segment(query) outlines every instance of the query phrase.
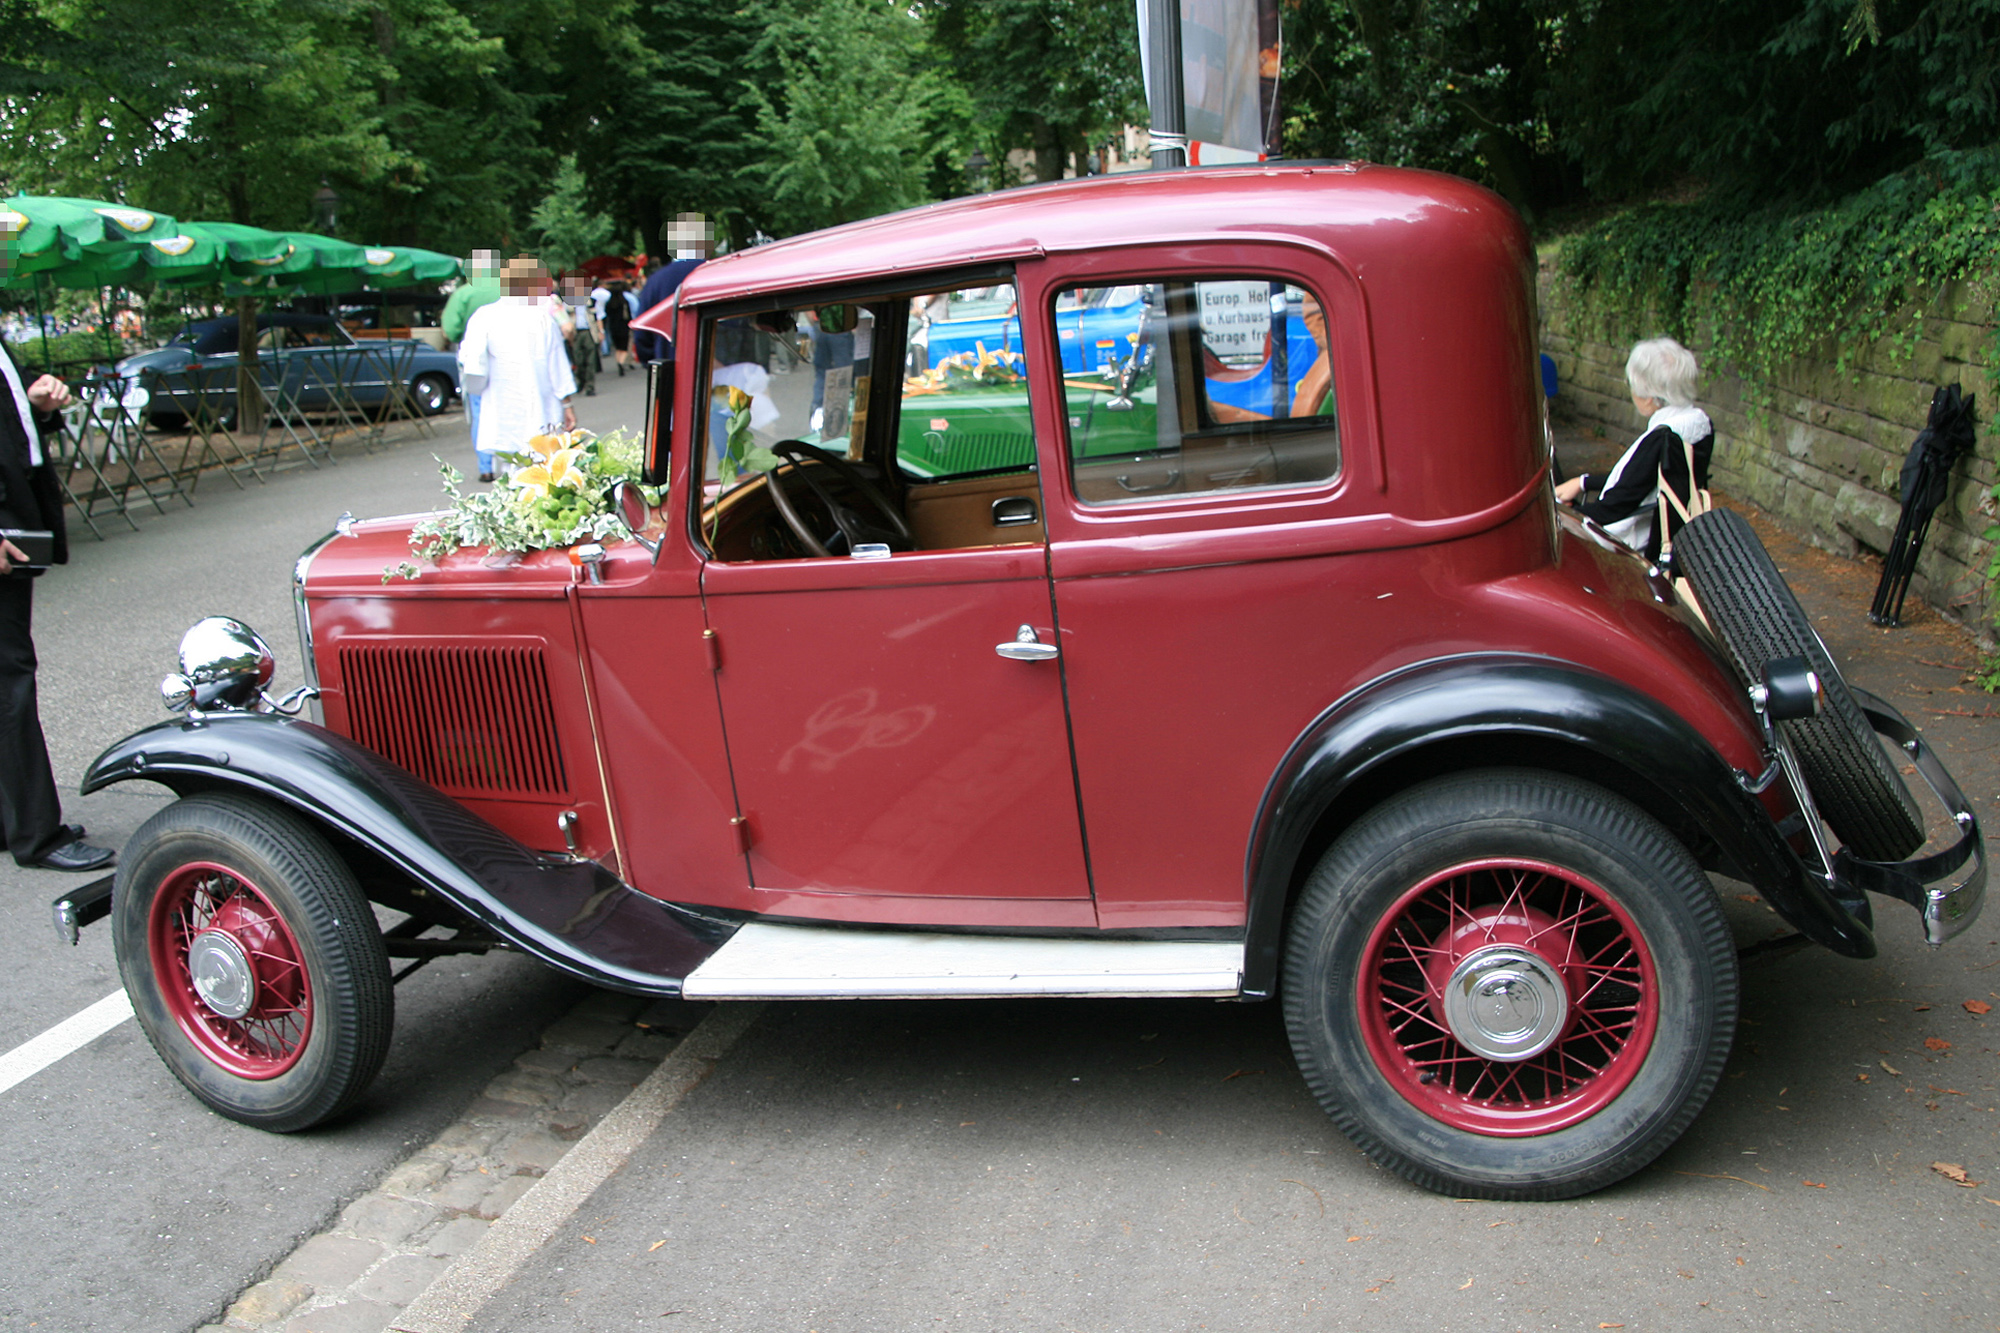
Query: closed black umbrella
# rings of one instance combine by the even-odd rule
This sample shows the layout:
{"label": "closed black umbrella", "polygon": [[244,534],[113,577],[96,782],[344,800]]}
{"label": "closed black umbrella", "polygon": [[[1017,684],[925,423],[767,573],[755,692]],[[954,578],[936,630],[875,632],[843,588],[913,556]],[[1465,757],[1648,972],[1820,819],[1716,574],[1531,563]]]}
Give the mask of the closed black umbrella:
{"label": "closed black umbrella", "polygon": [[1947,494],[1950,470],[1960,454],[1973,448],[1975,433],[1973,410],[1975,395],[1964,395],[1960,385],[1954,384],[1935,390],[1926,428],[1918,434],[1902,468],[1900,478],[1902,512],[1885,559],[1882,575],[1868,616],[1874,624],[1900,628],[1902,605],[1934,513]]}

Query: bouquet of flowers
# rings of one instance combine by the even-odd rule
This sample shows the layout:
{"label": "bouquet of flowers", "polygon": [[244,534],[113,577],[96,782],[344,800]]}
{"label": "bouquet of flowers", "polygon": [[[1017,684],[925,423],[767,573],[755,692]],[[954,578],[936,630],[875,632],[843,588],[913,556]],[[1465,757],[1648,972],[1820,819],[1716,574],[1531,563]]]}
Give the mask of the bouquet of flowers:
{"label": "bouquet of flowers", "polygon": [[[622,536],[625,531],[613,513],[608,491],[619,479],[637,483],[642,463],[640,442],[622,428],[602,437],[581,429],[531,436],[524,451],[497,455],[508,467],[490,491],[463,493],[463,475],[448,462],[439,464],[450,505],[415,524],[409,537],[412,550],[421,560],[434,563],[461,547],[479,547],[512,555]],[[384,582],[393,577],[415,578],[421,571],[419,564],[405,561],[384,571]]]}

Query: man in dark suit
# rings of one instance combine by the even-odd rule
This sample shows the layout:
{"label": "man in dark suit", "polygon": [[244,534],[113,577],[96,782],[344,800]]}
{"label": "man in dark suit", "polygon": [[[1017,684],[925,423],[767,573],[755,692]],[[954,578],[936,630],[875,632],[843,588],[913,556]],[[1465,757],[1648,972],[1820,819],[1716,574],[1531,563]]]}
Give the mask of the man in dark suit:
{"label": "man in dark suit", "polygon": [[[36,659],[31,634],[31,598],[37,569],[24,568],[28,554],[12,542],[0,538],[0,836],[19,865],[67,871],[96,871],[111,865],[114,853],[83,841],[84,829],[61,822],[60,802],[38,716],[35,681]],[[42,438],[56,429],[56,413],[71,400],[66,384],[48,374],[26,386],[10,355],[0,348],[0,528],[53,532],[55,564],[67,562],[63,504],[56,474],[43,449]]]}

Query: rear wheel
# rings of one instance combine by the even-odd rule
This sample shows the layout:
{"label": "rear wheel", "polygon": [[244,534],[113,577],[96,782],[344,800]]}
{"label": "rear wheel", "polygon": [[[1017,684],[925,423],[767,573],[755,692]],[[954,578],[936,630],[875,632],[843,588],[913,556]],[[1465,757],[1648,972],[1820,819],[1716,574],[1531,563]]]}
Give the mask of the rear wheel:
{"label": "rear wheel", "polygon": [[216,794],[183,798],[146,822],[123,853],[113,898],[114,932],[121,973],[140,1025],[167,1066],[194,1095],[216,1111],[246,1124],[277,1131],[302,1130],[342,1113],[367,1089],[386,1053],[393,1022],[393,997],[385,949],[372,912],[350,872],[314,829],[286,810],[246,797]]}
{"label": "rear wheel", "polygon": [[1301,1071],[1333,1121],[1375,1160],[1429,1190],[1489,1198],[1554,1200],[1599,1189],[1644,1167],[1684,1132],[1714,1087],[1733,1040],[1739,990],[1735,950],[1711,887],[1685,849],[1639,808],[1601,788],[1556,775],[1499,769],[1438,780],[1412,789],[1363,816],[1327,853],[1304,888],[1288,938],[1283,982],[1286,1020]]}
{"label": "rear wheel", "polygon": [[1821,816],[1858,857],[1893,862],[1921,846],[1925,836],[1922,815],[1792,592],[1748,522],[1735,511],[1713,510],[1692,520],[1675,539],[1675,564],[1691,581],[1701,604],[1746,684],[1759,683],[1765,665],[1774,658],[1804,656],[1823,684],[1827,704],[1818,716],[1779,723],[1795,750]]}

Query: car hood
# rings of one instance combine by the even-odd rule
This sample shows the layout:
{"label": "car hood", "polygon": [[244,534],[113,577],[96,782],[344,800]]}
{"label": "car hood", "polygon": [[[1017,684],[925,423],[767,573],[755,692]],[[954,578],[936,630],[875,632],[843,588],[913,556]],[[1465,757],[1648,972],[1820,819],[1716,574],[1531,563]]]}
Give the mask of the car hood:
{"label": "car hood", "polygon": [[148,371],[161,371],[179,368],[188,364],[193,358],[192,350],[184,346],[169,346],[135,354],[118,362],[115,368],[117,373],[123,376],[129,376]]}

